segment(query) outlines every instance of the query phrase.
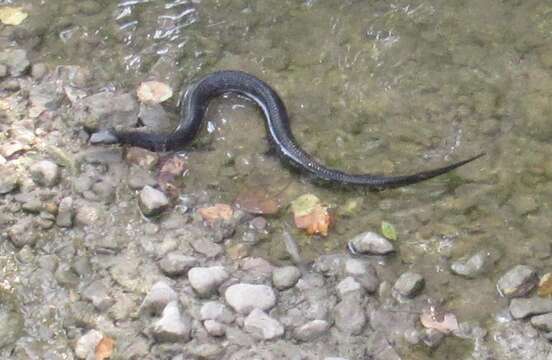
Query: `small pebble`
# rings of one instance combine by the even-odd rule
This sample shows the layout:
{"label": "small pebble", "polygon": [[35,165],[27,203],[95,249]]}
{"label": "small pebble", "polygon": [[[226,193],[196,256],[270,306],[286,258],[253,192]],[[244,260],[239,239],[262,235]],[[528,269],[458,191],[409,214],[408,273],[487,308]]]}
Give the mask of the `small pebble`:
{"label": "small pebble", "polygon": [[412,298],[418,295],[420,291],[424,288],[425,282],[424,278],[419,274],[412,272],[405,272],[398,278],[394,285],[393,290],[399,297]]}
{"label": "small pebble", "polygon": [[95,351],[96,347],[103,337],[102,333],[96,330],[90,330],[84,335],[79,338],[76,344],[75,348],[75,352],[76,356],[80,359],[89,359],[95,357]]}
{"label": "small pebble", "polygon": [[60,179],[61,171],[58,165],[51,161],[47,160],[43,160],[31,165],[30,170],[31,176],[34,182],[38,185],[48,187],[53,187],[58,183]]}
{"label": "small pebble", "polygon": [[274,287],[280,290],[284,290],[293,287],[297,282],[301,276],[301,273],[297,267],[293,266],[286,266],[284,267],[276,268],[272,274],[272,279]]}
{"label": "small pebble", "polygon": [[169,201],[164,193],[146,184],[140,193],[139,200],[140,207],[145,216],[154,216],[158,215],[169,207]]}
{"label": "small pebble", "polygon": [[169,252],[160,260],[159,265],[164,274],[169,276],[174,277],[186,274],[188,271],[190,269],[198,264],[198,260],[197,258],[180,253],[174,252]]}
{"label": "small pebble", "polygon": [[161,318],[153,324],[152,332],[157,341],[162,342],[186,342],[190,340],[191,326],[190,322],[182,317],[177,301],[172,301],[167,304],[163,310]]}
{"label": "small pebble", "polygon": [[504,296],[508,298],[521,297],[526,295],[535,288],[539,280],[536,271],[531,267],[524,265],[517,265],[506,273],[498,280],[497,285],[498,291]]}
{"label": "small pebble", "polygon": [[267,315],[264,311],[256,308],[251,311],[249,315],[245,318],[244,323],[244,329],[255,337],[264,340],[271,340],[280,337],[284,334],[284,327],[276,320]]}
{"label": "small pebble", "polygon": [[140,309],[152,312],[157,314],[161,312],[169,302],[177,300],[178,296],[176,292],[168,285],[164,281],[159,281],[154,284],[145,298]]}
{"label": "small pebble", "polygon": [[362,254],[379,255],[385,255],[394,252],[394,246],[390,241],[376,233],[372,232],[365,232],[356,236],[348,242],[350,252],[351,251],[354,254],[358,253]]}
{"label": "small pebble", "polygon": [[276,295],[271,287],[264,285],[258,285],[242,283],[236,284],[229,286],[225,293],[225,298],[228,304],[237,312],[244,314],[249,314],[253,309],[257,308],[265,311],[271,309],[276,303]]}
{"label": "small pebble", "polygon": [[194,267],[188,271],[188,279],[193,289],[201,296],[208,296],[215,292],[218,287],[231,276],[228,273],[222,266],[214,266],[212,267]]}

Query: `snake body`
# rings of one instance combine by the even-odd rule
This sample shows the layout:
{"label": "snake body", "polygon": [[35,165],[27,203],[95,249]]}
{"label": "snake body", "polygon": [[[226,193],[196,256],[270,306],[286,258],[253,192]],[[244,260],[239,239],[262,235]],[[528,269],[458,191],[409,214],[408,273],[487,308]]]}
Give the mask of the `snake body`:
{"label": "snake body", "polygon": [[126,144],[148,149],[154,151],[172,151],[182,149],[192,141],[200,129],[210,100],[225,93],[237,93],[250,99],[256,103],[263,112],[268,138],[272,146],[280,157],[292,166],[321,180],[342,185],[356,185],[372,189],[381,189],[408,185],[420,182],[446,173],[472,161],[484,155],[483,153],[462,161],[456,162],[440,168],[424,171],[409,175],[395,176],[389,176],[365,174],[351,174],[324,166],[301,148],[297,143],[292,133],[287,112],[284,103],[274,89],[265,82],[248,73],[238,71],[227,70],[216,72],[206,75],[184,93],[180,103],[180,122],[177,128],[171,133],[150,133],[139,131],[129,131],[105,130],[102,138],[92,135],[91,143],[113,143]]}

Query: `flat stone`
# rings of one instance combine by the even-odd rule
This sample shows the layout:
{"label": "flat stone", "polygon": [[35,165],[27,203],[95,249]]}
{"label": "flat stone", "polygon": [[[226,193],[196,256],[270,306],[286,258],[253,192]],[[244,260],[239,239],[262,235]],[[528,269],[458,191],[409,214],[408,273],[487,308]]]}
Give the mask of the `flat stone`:
{"label": "flat stone", "polygon": [[363,288],[360,283],[359,283],[353,278],[354,277],[348,276],[337,284],[336,289],[338,294],[340,298],[344,298],[347,294],[355,292],[362,293],[364,289]]}
{"label": "flat stone", "polygon": [[119,127],[124,128],[130,128],[135,127],[138,113],[138,104],[132,95],[124,93],[102,92],[83,98],[79,105],[85,109],[85,114],[81,115],[83,119],[82,123],[85,128],[93,131],[99,128]]}
{"label": "flat stone", "polygon": [[95,351],[96,347],[103,337],[102,333],[94,329],[89,331],[84,335],[78,339],[75,348],[75,352],[76,356],[80,359],[90,359],[95,357]]}
{"label": "flat stone", "polygon": [[308,322],[303,325],[296,328],[293,332],[293,337],[299,341],[310,342],[327,333],[330,327],[330,325],[327,321],[323,320],[313,320]]}
{"label": "flat stone", "polygon": [[264,340],[270,340],[281,337],[284,333],[284,327],[276,320],[267,315],[265,312],[255,307],[250,313],[244,320],[244,329],[249,333],[255,337]]}
{"label": "flat stone", "polygon": [[552,330],[552,313],[548,313],[548,314],[539,315],[531,317],[531,324],[536,328],[543,331],[547,332],[551,332]]}
{"label": "flat stone", "polygon": [[504,296],[508,298],[518,297],[522,297],[528,294],[532,290],[534,289],[538,282],[538,276],[536,271],[531,267],[524,265],[517,265],[506,273],[498,280],[497,285],[498,291]]}
{"label": "flat stone", "polygon": [[365,232],[356,236],[349,241],[349,249],[354,253],[366,254],[375,255],[385,255],[394,252],[394,246],[390,241],[376,233],[372,232]]}
{"label": "flat stone", "polygon": [[201,296],[208,296],[215,292],[220,285],[229,278],[230,275],[228,273],[222,266],[214,266],[212,267],[194,267],[188,271],[188,279],[193,289]]}
{"label": "flat stone", "polygon": [[264,285],[258,285],[243,283],[235,284],[228,287],[225,293],[225,298],[228,304],[236,311],[242,314],[248,314],[255,308],[266,311],[272,308],[276,303],[276,295],[271,287]]}
{"label": "flat stone", "polygon": [[451,271],[455,274],[468,278],[475,278],[488,271],[490,267],[494,265],[499,258],[498,253],[492,249],[484,249],[486,250],[481,250],[472,255],[463,257],[451,264]]}
{"label": "flat stone", "polygon": [[420,274],[412,272],[406,272],[401,274],[395,283],[393,289],[398,295],[407,298],[412,298],[418,295],[420,291],[424,288],[425,282],[424,278]]}
{"label": "flat stone", "polygon": [[519,319],[524,318],[528,316],[548,313],[552,313],[552,299],[544,298],[534,297],[532,298],[515,298],[511,300],[509,308],[510,312],[515,319]]}
{"label": "flat stone", "polygon": [[334,314],[335,324],[338,329],[343,332],[350,335],[359,335],[362,331],[366,323],[366,316],[363,308],[360,303],[358,297],[354,296],[344,298],[341,302],[339,302],[334,309]]}
{"label": "flat stone", "polygon": [[224,304],[220,302],[216,301],[211,301],[204,304],[203,305],[200,310],[200,319],[203,321],[212,320],[226,324],[230,324],[234,321],[235,317],[231,310]]}
{"label": "flat stone", "polygon": [[189,319],[184,319],[181,314],[177,301],[171,301],[164,308],[160,319],[154,323],[152,330],[155,339],[160,342],[186,342],[190,340],[191,326]]}
{"label": "flat stone", "polygon": [[293,266],[286,266],[284,267],[276,268],[272,274],[272,280],[274,287],[280,290],[284,290],[293,287],[297,282],[301,276],[301,273],[297,267]]}
{"label": "flat stone", "polygon": [[162,281],[157,281],[152,287],[149,292],[146,296],[141,306],[141,310],[149,311],[156,314],[160,313],[164,309],[167,304],[178,299],[178,295],[169,285]]}
{"label": "flat stone", "polygon": [[197,258],[180,253],[176,252],[169,252],[160,260],[159,265],[164,274],[173,277],[183,275],[187,273],[190,269],[198,264],[198,260]]}
{"label": "flat stone", "polygon": [[42,186],[49,187],[53,187],[58,183],[60,179],[61,171],[58,165],[51,161],[47,160],[42,160],[32,165],[30,168],[31,177],[36,184]]}
{"label": "flat stone", "polygon": [[204,237],[199,238],[191,240],[190,243],[193,249],[197,252],[209,258],[213,258],[217,256],[223,252],[223,247],[216,243],[211,240]]}
{"label": "flat stone", "polygon": [[169,201],[164,193],[150,186],[145,186],[140,193],[139,201],[140,207],[145,216],[154,216],[159,214],[165,210],[169,205]]}
{"label": "flat stone", "polygon": [[8,69],[9,74],[14,77],[22,76],[30,67],[30,63],[27,57],[27,52],[22,49],[9,49],[0,52],[0,63],[5,65]]}
{"label": "flat stone", "polygon": [[60,227],[71,227],[73,224],[74,210],[73,205],[73,201],[71,197],[64,197],[60,202],[58,207],[58,211],[56,219],[56,224]]}

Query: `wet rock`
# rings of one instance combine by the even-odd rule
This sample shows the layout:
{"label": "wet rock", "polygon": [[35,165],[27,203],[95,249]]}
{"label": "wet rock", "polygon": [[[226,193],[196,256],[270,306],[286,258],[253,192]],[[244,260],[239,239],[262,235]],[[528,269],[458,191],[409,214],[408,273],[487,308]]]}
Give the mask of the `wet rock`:
{"label": "wet rock", "polygon": [[229,308],[224,304],[217,301],[211,301],[204,304],[203,305],[200,310],[200,319],[205,321],[206,320],[212,320],[223,323],[228,324],[232,323],[234,321],[235,317]]}
{"label": "wet rock", "polygon": [[225,293],[225,298],[228,304],[236,311],[242,314],[247,314],[256,308],[265,311],[271,309],[276,303],[276,295],[271,287],[264,285],[257,285],[244,283],[240,283],[229,286]]}
{"label": "wet rock", "polygon": [[103,92],[86,97],[82,100],[80,104],[84,109],[84,114],[79,115],[82,117],[81,123],[90,131],[94,131],[100,128],[108,128],[113,127],[130,128],[135,127],[138,110],[138,104],[134,98],[129,94],[120,94],[109,92]]}
{"label": "wet rock", "polygon": [[509,308],[511,314],[515,319],[519,319],[524,318],[528,316],[548,313],[552,313],[552,299],[535,297],[531,298],[515,298],[511,300]]}
{"label": "wet rock", "polygon": [[135,190],[139,190],[147,186],[153,187],[158,183],[153,176],[145,169],[138,166],[131,166],[128,177],[128,184],[131,189]]}
{"label": "wet rock", "polygon": [[363,288],[360,283],[357,282],[353,277],[349,276],[338,283],[336,287],[339,297],[343,299],[346,295],[355,292],[359,293],[363,293]]}
{"label": "wet rock", "polygon": [[244,320],[244,329],[249,333],[255,337],[264,340],[271,340],[280,337],[284,334],[284,327],[276,320],[267,315],[265,312],[259,309],[255,308],[250,313]]}
{"label": "wet rock", "polygon": [[60,179],[61,171],[58,165],[51,161],[47,160],[43,160],[31,165],[30,170],[31,176],[34,182],[38,185],[48,187],[53,187],[58,183]]}
{"label": "wet rock", "polygon": [[533,288],[534,289],[538,282],[538,275],[534,269],[525,265],[517,265],[500,278],[497,283],[497,288],[502,295],[509,298],[526,296]]}
{"label": "wet rock", "polygon": [[159,263],[159,265],[164,274],[173,277],[183,275],[187,273],[189,269],[190,269],[198,264],[198,260],[197,258],[180,253],[174,252],[169,252],[163,257]]}
{"label": "wet rock", "polygon": [[204,237],[202,237],[197,239],[193,239],[190,243],[194,250],[199,253],[209,258],[213,258],[217,256],[223,252],[223,247],[220,245]]}
{"label": "wet rock", "polygon": [[33,79],[38,80],[42,79],[46,74],[48,71],[46,64],[42,63],[37,63],[32,65],[31,70],[31,75]]}
{"label": "wet rock", "polygon": [[470,256],[466,256],[456,261],[451,264],[451,271],[455,274],[469,278],[475,278],[484,273],[492,266],[497,262],[499,258],[499,254],[491,248],[487,250],[481,250]]}
{"label": "wet rock", "polygon": [[366,315],[358,297],[354,296],[344,298],[341,302],[339,302],[334,309],[335,326],[341,331],[347,334],[354,335],[359,335],[362,331],[366,323]]}
{"label": "wet rock", "polygon": [[32,246],[36,243],[39,238],[39,235],[33,224],[33,220],[30,218],[21,218],[13,225],[9,228],[8,233],[8,237],[10,240],[16,247],[21,248],[26,245],[28,246]]}
{"label": "wet rock", "polygon": [[100,218],[99,210],[95,207],[90,206],[86,205],[78,206],[75,216],[75,225],[85,226],[90,225],[97,223]]}
{"label": "wet rock", "polygon": [[323,320],[312,320],[299,327],[295,328],[293,332],[293,337],[299,341],[310,342],[327,333],[330,327],[330,325],[327,321]]}
{"label": "wet rock", "polygon": [[225,335],[225,326],[221,323],[214,320],[207,320],[204,322],[204,326],[208,333],[212,336],[216,337],[220,337]]}
{"label": "wet rock", "polygon": [[107,310],[114,302],[113,298],[109,294],[107,287],[100,280],[96,280],[91,283],[83,290],[82,294],[84,298],[92,302],[93,304],[98,310],[103,311]]}
{"label": "wet rock", "polygon": [[374,293],[378,290],[379,282],[376,271],[374,267],[358,259],[347,259],[344,266],[344,270],[346,274],[353,276],[356,281],[362,285],[365,290],[369,293]]}
{"label": "wet rock", "polygon": [[166,209],[169,205],[169,201],[164,193],[150,186],[145,186],[140,193],[139,201],[140,207],[145,216],[154,216],[159,214]]}
{"label": "wet rock", "polygon": [[15,190],[19,187],[19,180],[16,174],[12,171],[7,168],[0,165],[0,195],[6,194],[11,192]]}
{"label": "wet rock", "polygon": [[102,333],[96,330],[89,330],[86,334],[79,338],[76,344],[75,348],[75,352],[76,356],[80,359],[91,359],[95,358],[95,351],[96,347],[103,337]]}
{"label": "wet rock", "polygon": [[348,243],[350,251],[354,253],[377,255],[385,255],[394,252],[394,246],[390,241],[376,233],[372,232],[365,232],[356,236],[352,239]]}
{"label": "wet rock", "polygon": [[189,270],[188,275],[188,279],[193,289],[201,296],[208,296],[215,292],[218,287],[231,276],[228,273],[222,266],[214,266],[212,267],[195,267]]}
{"label": "wet rock", "polygon": [[160,313],[165,307],[169,303],[173,301],[177,300],[178,296],[176,292],[168,285],[164,281],[159,281],[154,284],[144,300],[141,306],[141,310],[150,312],[156,314]]}
{"label": "wet rock", "polygon": [[177,301],[171,301],[164,308],[161,318],[154,323],[152,330],[153,334],[157,341],[162,342],[186,342],[190,340],[191,325],[189,320],[182,317]]}
{"label": "wet rock", "polygon": [[419,274],[411,272],[405,272],[398,278],[394,285],[393,290],[398,297],[411,298],[416,297],[423,288],[425,284],[424,278]]}
{"label": "wet rock", "polygon": [[171,131],[173,127],[167,114],[162,105],[158,104],[151,104],[141,103],[138,116],[142,124],[150,131],[160,132]]}
{"label": "wet rock", "polygon": [[73,201],[71,197],[64,197],[60,202],[58,207],[58,211],[56,219],[56,224],[60,227],[71,227],[73,223],[74,210],[73,205]]}
{"label": "wet rock", "polygon": [[22,49],[9,49],[0,52],[0,64],[7,66],[9,74],[14,77],[17,77],[22,75],[29,69],[30,63],[27,57],[27,52]]}
{"label": "wet rock", "polygon": [[293,287],[297,282],[301,276],[301,273],[297,267],[293,266],[286,266],[284,267],[276,268],[272,274],[272,279],[274,287],[280,290],[284,290]]}
{"label": "wet rock", "polygon": [[543,331],[547,332],[551,332],[552,330],[552,313],[547,314],[534,316],[531,319],[531,324],[536,328]]}

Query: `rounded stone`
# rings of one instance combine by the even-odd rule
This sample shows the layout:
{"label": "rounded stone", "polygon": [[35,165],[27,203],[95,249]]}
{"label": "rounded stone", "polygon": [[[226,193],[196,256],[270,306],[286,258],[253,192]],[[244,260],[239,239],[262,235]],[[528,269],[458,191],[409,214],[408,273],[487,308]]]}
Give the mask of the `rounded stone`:
{"label": "rounded stone", "polygon": [[42,160],[32,165],[30,169],[31,177],[36,184],[42,186],[49,187],[53,187],[58,183],[60,179],[61,171],[58,165],[51,161],[47,160]]}
{"label": "rounded stone", "polygon": [[280,290],[284,290],[293,287],[297,282],[301,276],[301,273],[297,267],[293,266],[286,266],[284,267],[277,268],[273,271],[272,278],[274,287]]}
{"label": "rounded stone", "polygon": [[207,296],[213,293],[218,287],[220,285],[229,278],[228,272],[221,266],[215,266],[211,267],[195,267],[189,270],[188,275],[188,279],[193,289],[201,296]]}
{"label": "rounded stone", "polygon": [[372,232],[365,232],[356,236],[352,239],[348,243],[350,251],[354,253],[377,255],[385,255],[394,252],[394,246],[390,241],[376,233]]}
{"label": "rounded stone", "polygon": [[263,311],[255,307],[250,313],[244,320],[244,329],[255,337],[264,340],[271,340],[280,337],[284,334],[284,327],[276,320],[272,318]]}
{"label": "rounded stone", "polygon": [[229,286],[225,293],[225,298],[228,304],[236,311],[242,314],[248,314],[255,308],[265,311],[273,307],[276,303],[276,295],[271,287],[264,285],[257,285],[244,283],[240,283]]}
{"label": "rounded stone", "polygon": [[517,265],[502,276],[497,283],[497,288],[502,295],[509,298],[526,296],[533,288],[534,289],[538,282],[538,276],[536,272],[532,267],[524,265]]}
{"label": "rounded stone", "polygon": [[140,207],[145,216],[154,216],[159,214],[165,210],[169,205],[169,201],[164,193],[148,185],[143,187],[140,193],[139,201]]}
{"label": "rounded stone", "polygon": [[393,291],[400,296],[407,298],[412,298],[419,294],[425,285],[425,280],[420,274],[412,272],[404,272],[397,280],[393,288]]}

